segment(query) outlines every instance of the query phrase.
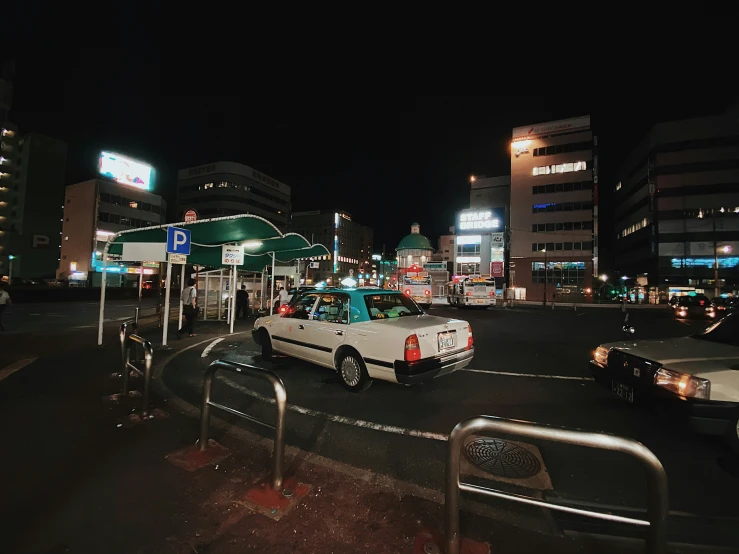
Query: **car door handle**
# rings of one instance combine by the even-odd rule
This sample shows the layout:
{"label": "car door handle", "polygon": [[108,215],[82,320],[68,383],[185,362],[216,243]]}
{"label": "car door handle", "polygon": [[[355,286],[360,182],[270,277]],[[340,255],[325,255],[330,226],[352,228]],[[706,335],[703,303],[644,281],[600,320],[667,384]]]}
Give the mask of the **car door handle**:
{"label": "car door handle", "polygon": [[340,330],[336,330],[334,331],[335,335],[343,335],[344,333],[344,331]]}
{"label": "car door handle", "polygon": [[304,325],[300,324],[302,325],[298,325],[298,329],[303,330],[305,329]]}

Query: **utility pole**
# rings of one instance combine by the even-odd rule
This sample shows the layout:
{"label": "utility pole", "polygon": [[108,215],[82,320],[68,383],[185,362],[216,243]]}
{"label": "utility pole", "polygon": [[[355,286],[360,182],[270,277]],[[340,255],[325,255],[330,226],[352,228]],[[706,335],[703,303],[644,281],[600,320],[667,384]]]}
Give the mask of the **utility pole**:
{"label": "utility pole", "polygon": [[716,230],[716,219],[715,212],[712,219],[713,237],[714,263],[714,298],[720,298],[719,273],[718,250]]}

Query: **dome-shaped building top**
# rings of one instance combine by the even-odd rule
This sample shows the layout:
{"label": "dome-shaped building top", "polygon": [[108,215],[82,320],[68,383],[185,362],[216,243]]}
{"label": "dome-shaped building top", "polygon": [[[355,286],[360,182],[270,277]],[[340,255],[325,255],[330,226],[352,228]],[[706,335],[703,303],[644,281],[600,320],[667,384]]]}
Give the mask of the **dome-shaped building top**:
{"label": "dome-shaped building top", "polygon": [[428,238],[420,233],[420,225],[414,221],[411,227],[411,233],[403,238],[396,249],[397,253],[399,268],[407,268],[416,265],[420,266],[430,260],[434,250]]}

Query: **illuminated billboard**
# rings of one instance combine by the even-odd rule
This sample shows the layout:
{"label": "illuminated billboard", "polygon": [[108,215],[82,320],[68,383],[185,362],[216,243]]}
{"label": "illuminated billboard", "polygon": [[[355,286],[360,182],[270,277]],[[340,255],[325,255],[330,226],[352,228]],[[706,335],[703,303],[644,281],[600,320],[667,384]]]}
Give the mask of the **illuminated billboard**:
{"label": "illuminated billboard", "polygon": [[457,223],[455,227],[456,234],[475,234],[500,232],[504,231],[504,220],[505,212],[504,208],[485,209],[484,208],[463,210],[457,214]]}
{"label": "illuminated billboard", "polygon": [[120,184],[131,186],[145,190],[150,190],[152,185],[152,177],[153,171],[150,165],[114,153],[102,151],[100,155],[99,164],[99,173],[103,176],[113,180]]}

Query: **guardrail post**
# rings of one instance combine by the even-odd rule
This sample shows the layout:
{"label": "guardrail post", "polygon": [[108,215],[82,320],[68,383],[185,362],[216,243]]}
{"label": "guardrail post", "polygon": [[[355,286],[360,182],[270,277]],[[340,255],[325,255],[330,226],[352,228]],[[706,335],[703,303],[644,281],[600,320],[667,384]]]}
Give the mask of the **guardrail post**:
{"label": "guardrail post", "polygon": [[134,321],[138,326],[139,318],[140,308],[136,306],[135,311],[135,316]]}
{"label": "guardrail post", "polygon": [[145,360],[144,379],[144,389],[142,409],[142,417],[146,419],[149,415],[149,407],[151,384],[151,373],[153,362],[153,349],[149,341],[144,341],[143,343]]}
{"label": "guardrail post", "polygon": [[214,376],[218,369],[223,369],[244,375],[250,375],[267,379],[272,385],[274,390],[277,421],[274,426],[275,431],[273,453],[273,465],[272,478],[273,490],[277,491],[282,490],[284,465],[285,418],[287,401],[286,389],[280,377],[271,371],[250,365],[220,360],[215,360],[208,367],[205,372],[203,381],[200,423],[200,435],[197,448],[202,452],[207,449],[209,437],[210,417],[210,407],[213,406],[232,414],[263,425],[268,425],[249,415],[223,405],[214,403],[211,399]]}

